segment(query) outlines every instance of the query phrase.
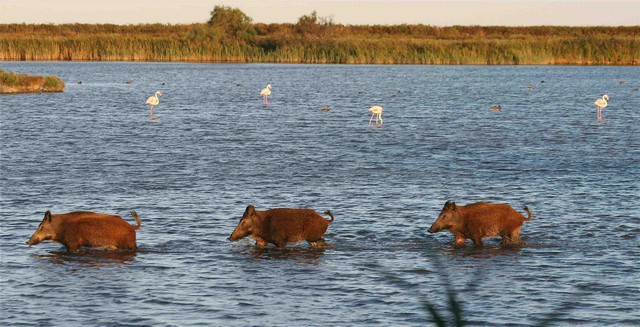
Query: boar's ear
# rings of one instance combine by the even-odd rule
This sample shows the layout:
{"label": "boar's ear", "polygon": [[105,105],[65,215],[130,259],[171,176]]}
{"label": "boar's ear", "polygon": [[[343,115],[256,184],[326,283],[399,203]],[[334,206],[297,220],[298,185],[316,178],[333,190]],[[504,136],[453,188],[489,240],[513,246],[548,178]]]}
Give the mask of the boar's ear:
{"label": "boar's ear", "polygon": [[244,218],[248,216],[256,214],[255,213],[255,207],[252,205],[248,205],[243,215],[243,219]]}
{"label": "boar's ear", "polygon": [[449,209],[453,210],[452,211],[456,209],[456,205],[454,201],[449,200],[449,201],[446,202],[445,207],[445,208]]}
{"label": "boar's ear", "polygon": [[44,220],[48,222],[51,222],[51,213],[48,209],[45,213]]}

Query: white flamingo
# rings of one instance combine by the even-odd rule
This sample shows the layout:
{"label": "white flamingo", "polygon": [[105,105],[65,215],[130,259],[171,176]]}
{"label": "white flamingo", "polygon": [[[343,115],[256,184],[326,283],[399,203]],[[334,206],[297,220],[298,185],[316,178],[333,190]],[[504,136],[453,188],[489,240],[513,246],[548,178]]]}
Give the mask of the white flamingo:
{"label": "white flamingo", "polygon": [[159,104],[159,96],[162,96],[162,94],[160,91],[156,91],[155,94],[147,99],[146,103],[150,105],[150,111],[152,118],[153,116],[153,107]]}
{"label": "white flamingo", "polygon": [[271,96],[271,88],[272,88],[271,84],[268,84],[265,88],[261,90],[260,94],[262,95],[263,99],[263,103],[266,104],[268,103],[268,98],[270,94]]}
{"label": "white flamingo", "polygon": [[602,109],[608,106],[607,100],[609,100],[609,96],[605,94],[601,99],[596,100],[594,104],[598,108],[597,112],[597,116],[598,120],[601,120],[602,118]]}
{"label": "white flamingo", "polygon": [[372,114],[369,123],[370,125],[372,122],[372,120],[375,114],[376,118],[376,126],[378,123],[378,118],[380,121],[380,125],[382,125],[383,121],[381,117],[383,110],[384,109],[380,106],[373,106],[367,110],[373,113]]}

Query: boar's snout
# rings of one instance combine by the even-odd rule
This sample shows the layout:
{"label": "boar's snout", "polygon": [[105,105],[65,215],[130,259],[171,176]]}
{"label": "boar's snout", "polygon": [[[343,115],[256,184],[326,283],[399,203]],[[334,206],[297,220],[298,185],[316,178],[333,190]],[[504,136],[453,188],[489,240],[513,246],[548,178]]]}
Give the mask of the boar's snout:
{"label": "boar's snout", "polygon": [[233,231],[233,232],[228,238],[229,241],[234,241],[238,240],[242,238],[247,235],[242,235],[241,231],[240,233],[237,229]]}
{"label": "boar's snout", "polygon": [[30,247],[41,242],[40,241],[34,234],[27,242],[26,240],[26,244]]}
{"label": "boar's snout", "polygon": [[441,226],[436,226],[435,222],[427,231],[430,233],[436,233],[440,231],[442,229]]}
{"label": "boar's snout", "polygon": [[444,226],[443,225],[440,218],[438,218],[430,227],[428,230],[429,233],[436,233],[442,230]]}

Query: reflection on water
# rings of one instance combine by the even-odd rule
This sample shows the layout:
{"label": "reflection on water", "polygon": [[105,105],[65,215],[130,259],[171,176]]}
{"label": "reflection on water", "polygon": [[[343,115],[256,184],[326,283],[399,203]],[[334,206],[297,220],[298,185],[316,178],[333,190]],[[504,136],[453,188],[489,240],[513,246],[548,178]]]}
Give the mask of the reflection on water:
{"label": "reflection on water", "polygon": [[497,256],[510,255],[518,254],[522,249],[526,245],[489,245],[485,244],[482,246],[460,246],[453,244],[450,253],[453,256],[465,257],[482,258],[489,258]]}
{"label": "reflection on water", "polygon": [[288,260],[294,263],[318,264],[318,260],[325,254],[325,248],[304,247],[288,247],[280,249],[279,248],[265,247],[264,248],[252,246],[245,252],[255,260]]}
{"label": "reflection on water", "polygon": [[[415,289],[439,310],[446,309],[448,288],[456,291],[466,322],[480,326],[529,325],[553,316],[552,323],[597,326],[640,325],[638,281],[640,189],[640,96],[632,90],[640,85],[637,67],[446,66],[240,65],[154,63],[92,63],[2,62],[2,69],[40,75],[58,75],[68,82],[65,93],[0,96],[0,249],[1,325],[123,325],[280,326],[429,325],[435,320],[425,312]],[[24,244],[48,209],[55,213],[88,210],[126,216],[131,209],[139,212],[143,225],[137,232],[138,252],[118,253],[88,250],[70,254],[44,243],[30,248]],[[465,204],[480,201],[508,203],[517,209],[527,204],[536,216],[521,227],[522,247],[501,247],[499,238],[485,241],[484,247],[454,246],[450,233],[429,234],[427,230],[448,199]],[[337,217],[324,236],[331,248],[315,248],[303,243],[282,248],[255,248],[253,240],[227,241],[248,203],[261,207],[308,207],[320,213],[329,210]],[[147,98],[161,86],[162,100],[155,109],[162,123],[151,123]],[[369,125],[371,105],[384,106],[384,126]],[[605,93],[612,98],[599,123],[593,101]],[[270,81],[276,86],[265,107],[259,91]],[[382,267],[409,284],[395,284],[376,267]],[[487,110],[500,103],[502,111]]]}
{"label": "reflection on water", "polygon": [[128,264],[134,262],[136,251],[111,251],[88,249],[83,249],[76,252],[56,251],[52,251],[47,254],[32,254],[31,257],[38,259],[45,259],[54,264],[63,264],[80,265],[84,267],[97,267],[105,265],[122,264]]}

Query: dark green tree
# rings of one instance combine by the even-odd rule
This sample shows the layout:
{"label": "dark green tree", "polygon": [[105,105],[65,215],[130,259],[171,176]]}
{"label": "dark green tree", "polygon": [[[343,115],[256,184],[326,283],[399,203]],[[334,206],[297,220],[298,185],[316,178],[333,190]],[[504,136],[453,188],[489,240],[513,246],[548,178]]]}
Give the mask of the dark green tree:
{"label": "dark green tree", "polygon": [[252,19],[239,9],[225,6],[216,5],[211,13],[211,17],[207,24],[213,27],[221,28],[225,34],[243,39],[248,40],[256,34],[252,23]]}
{"label": "dark green tree", "polygon": [[304,15],[300,17],[298,21],[295,25],[297,32],[304,34],[318,34],[325,31],[328,26],[333,25],[332,17],[319,17],[315,10],[309,15]]}

